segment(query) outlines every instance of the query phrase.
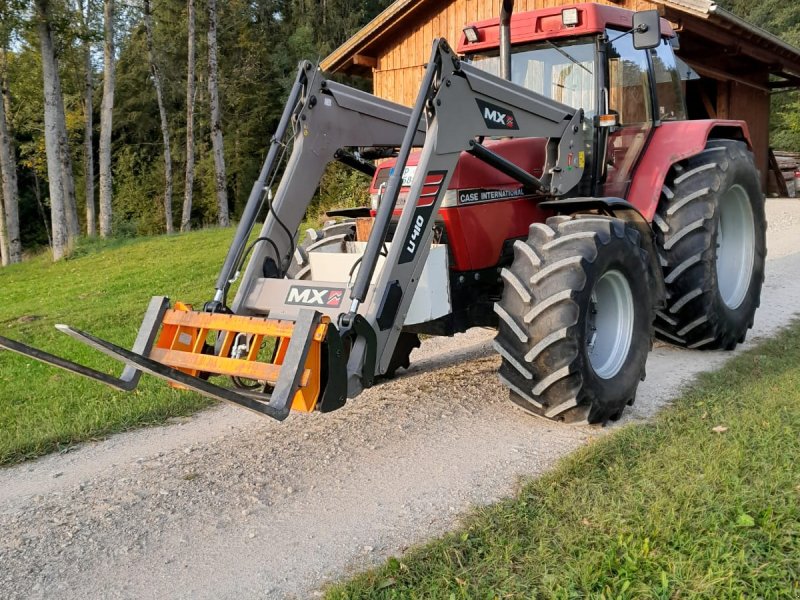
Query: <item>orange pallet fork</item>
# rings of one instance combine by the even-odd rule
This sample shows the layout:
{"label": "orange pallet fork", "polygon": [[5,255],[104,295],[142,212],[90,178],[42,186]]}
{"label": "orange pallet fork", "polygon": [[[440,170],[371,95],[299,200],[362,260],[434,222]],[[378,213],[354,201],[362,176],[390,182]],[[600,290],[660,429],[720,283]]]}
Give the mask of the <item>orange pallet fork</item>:
{"label": "orange pallet fork", "polygon": [[[162,379],[176,387],[192,390],[217,400],[224,400],[280,420],[286,418],[291,410],[309,412],[318,409],[326,412],[343,405],[346,394],[345,372],[341,340],[335,327],[316,310],[301,309],[295,322],[227,314],[196,312],[180,302],[172,309],[166,297],[154,297],[151,301],[133,347],[130,351],[85,332],[63,325],[56,325],[58,330],[127,365],[121,376],[115,377],[0,336],[0,347],[96,380],[121,390],[130,391],[136,387],[142,371]],[[259,381],[260,390],[241,391],[222,387],[207,381],[212,376],[230,376]],[[275,338],[276,348],[271,362],[257,360],[264,339]]]}

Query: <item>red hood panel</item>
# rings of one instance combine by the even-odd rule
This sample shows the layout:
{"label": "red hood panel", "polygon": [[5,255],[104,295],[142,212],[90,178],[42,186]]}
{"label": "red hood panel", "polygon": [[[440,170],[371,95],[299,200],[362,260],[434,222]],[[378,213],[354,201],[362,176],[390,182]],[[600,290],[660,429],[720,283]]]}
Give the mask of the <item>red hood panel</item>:
{"label": "red hood panel", "polygon": [[[448,188],[450,189],[487,188],[501,188],[509,186],[519,186],[518,182],[469,154],[462,152]],[[537,177],[541,177],[545,159],[547,138],[518,138],[484,142],[486,147]],[[371,186],[371,192],[376,193],[380,184],[388,179],[390,171],[396,163],[394,158],[380,164]],[[407,166],[417,166],[421,152],[417,151],[410,155]]]}

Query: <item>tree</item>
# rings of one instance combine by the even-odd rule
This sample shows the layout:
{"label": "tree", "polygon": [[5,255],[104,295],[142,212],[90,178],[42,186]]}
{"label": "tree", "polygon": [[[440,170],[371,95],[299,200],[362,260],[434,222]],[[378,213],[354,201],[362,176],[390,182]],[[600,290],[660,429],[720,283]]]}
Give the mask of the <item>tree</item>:
{"label": "tree", "polygon": [[173,233],[172,201],[173,187],[173,180],[169,124],[165,104],[160,71],[156,62],[153,39],[152,26],[152,18],[150,6],[150,0],[143,0],[143,17],[146,33],[148,54],[151,74],[157,98],[164,149],[165,177],[164,206],[166,233]]}
{"label": "tree", "polygon": [[96,236],[96,216],[94,198],[94,164],[93,141],[93,69],[91,55],[91,34],[89,26],[90,14],[90,0],[86,1],[86,8],[84,13],[84,0],[78,0],[78,8],[82,25],[82,29],[85,77],[84,82],[84,100],[83,104],[84,116],[84,167],[86,210],[86,230],[88,238]]}
{"label": "tree", "polygon": [[6,73],[6,45],[7,39],[3,39],[0,48],[0,89],[2,93],[0,100],[0,173],[2,177],[2,201],[0,205],[0,260],[3,266],[20,262],[22,258],[18,202],[19,204],[15,154],[13,140],[10,133],[9,120],[10,105]]}
{"label": "tree", "polygon": [[181,231],[185,232],[191,229],[192,196],[193,192],[195,169],[194,110],[196,89],[195,72],[196,65],[195,38],[195,7],[194,0],[188,0],[188,13],[187,17],[188,29],[187,83],[186,104],[186,157],[185,180],[184,199],[181,224]]}
{"label": "tree", "polygon": [[111,152],[111,140],[113,121],[113,114],[115,83],[114,26],[114,0],[104,0],[104,69],[103,94],[101,106],[101,123],[99,148],[100,190],[99,204],[100,222],[100,237],[107,237],[111,235],[112,229],[112,201],[113,187]]}
{"label": "tree", "polygon": [[215,186],[218,208],[218,224],[226,228],[229,224],[229,216],[223,138],[219,97],[217,49],[217,19],[216,0],[208,0],[208,68],[209,72],[208,81],[208,88],[210,100],[211,118],[211,135],[215,168]]}
{"label": "tree", "polygon": [[41,47],[44,96],[44,127],[50,197],[52,233],[52,250],[54,260],[59,260],[68,254],[73,241],[68,232],[65,208],[67,190],[63,182],[65,174],[62,173],[62,144],[61,128],[65,129],[65,123],[58,121],[64,118],[63,101],[52,32],[49,0],[36,0],[37,31]]}

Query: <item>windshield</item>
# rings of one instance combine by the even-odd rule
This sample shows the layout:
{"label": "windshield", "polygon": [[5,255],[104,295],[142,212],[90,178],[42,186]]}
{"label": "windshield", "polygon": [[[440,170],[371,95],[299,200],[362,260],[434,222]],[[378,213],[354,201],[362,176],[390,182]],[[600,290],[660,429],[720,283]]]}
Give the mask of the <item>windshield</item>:
{"label": "windshield", "polygon": [[[595,43],[593,38],[582,38],[574,40],[553,42],[545,42],[512,48],[512,81],[545,96],[574,108],[583,108],[587,116],[595,115]],[[471,55],[470,60],[476,67],[493,74],[499,76],[499,52],[495,51],[487,53]]]}

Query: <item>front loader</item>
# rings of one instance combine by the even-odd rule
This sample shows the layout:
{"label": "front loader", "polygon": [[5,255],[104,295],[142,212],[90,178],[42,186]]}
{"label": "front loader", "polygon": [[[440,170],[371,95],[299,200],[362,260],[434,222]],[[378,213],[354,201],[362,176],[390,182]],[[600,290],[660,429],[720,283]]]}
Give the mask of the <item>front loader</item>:
{"label": "front loader", "polygon": [[[735,122],[712,122],[692,127],[683,162],[668,165],[654,202],[651,191],[618,182],[621,165],[652,164],[660,146],[654,131],[649,144],[632,150],[637,138],[614,134],[624,126],[606,80],[614,75],[607,66],[626,39],[640,38],[636,51],[655,52],[675,34],[656,15],[578,4],[574,14],[550,10],[563,23],[563,47],[535,32],[532,36],[556,63],[530,71],[550,78],[551,88],[516,79],[509,29],[513,2],[505,2],[500,22],[476,24],[476,50],[460,58],[443,39],[435,40],[417,99],[410,109],[329,80],[309,62],[301,63],[285,108],[215,286],[214,295],[200,310],[162,297],[153,297],[131,351],[61,324],[58,329],[126,365],[119,379],[0,336],[0,346],[126,391],[135,388],[142,371],[187,389],[282,420],[293,411],[333,411],[407,362],[419,334],[450,335],[473,326],[498,327],[495,347],[502,358],[500,377],[515,402],[533,414],[566,421],[607,422],[633,401],[651,344],[653,318],[662,320],[659,333],[694,346],[734,346],[751,324],[763,275],[763,210],[753,198],[762,197],[752,172],[731,157],[745,156],[745,141],[710,140],[715,127],[730,133],[743,125]],[[336,160],[373,177],[374,208],[298,243],[298,231],[328,163]],[[693,280],[716,267],[713,295],[724,314],[689,314],[709,290],[695,291]],[[711,212],[702,195],[711,175],[722,179],[734,210]],[[266,214],[258,238],[249,242],[260,214]],[[491,51],[499,52],[499,70],[493,72]],[[607,33],[608,22],[621,29],[613,40]],[[231,378],[233,388],[211,378]],[[716,223],[725,223],[726,245]],[[629,94],[627,108],[639,97]],[[372,158],[389,159],[374,166]]]}
{"label": "front loader", "polygon": [[[126,364],[122,377],[115,378],[2,337],[1,346],[126,391],[135,388],[141,371],[218,400],[225,400],[282,421],[291,411],[332,410],[370,386],[389,362],[429,254],[432,232],[429,222],[438,209],[461,151],[468,151],[516,177],[527,187],[562,193],[575,187],[583,171],[567,161],[581,147],[582,113],[460,62],[443,40],[436,41],[421,92],[413,111],[326,79],[309,62],[302,63],[268,155],[246,207],[216,285],[215,297],[199,312],[179,303],[170,308],[166,297],[152,299],[132,351],[62,324],[57,329]],[[405,203],[395,236],[378,277],[372,282],[402,181],[399,168],[393,176],[352,282],[291,280],[283,277],[294,253],[296,233],[328,163],[352,148],[398,148],[400,162],[407,159],[413,146],[422,146],[422,163],[412,183],[412,196],[419,200]],[[475,136],[492,136],[499,130],[513,136],[537,134],[552,139],[547,177],[537,178],[508,163],[474,140]],[[227,306],[227,294],[240,272],[250,232],[265,203],[268,213],[231,307]],[[257,391],[229,389],[208,381],[214,374],[261,382]],[[272,200],[271,183],[288,138],[292,151]],[[257,361],[264,339],[277,339],[271,361]],[[484,118],[485,111],[495,111],[494,120]]]}

